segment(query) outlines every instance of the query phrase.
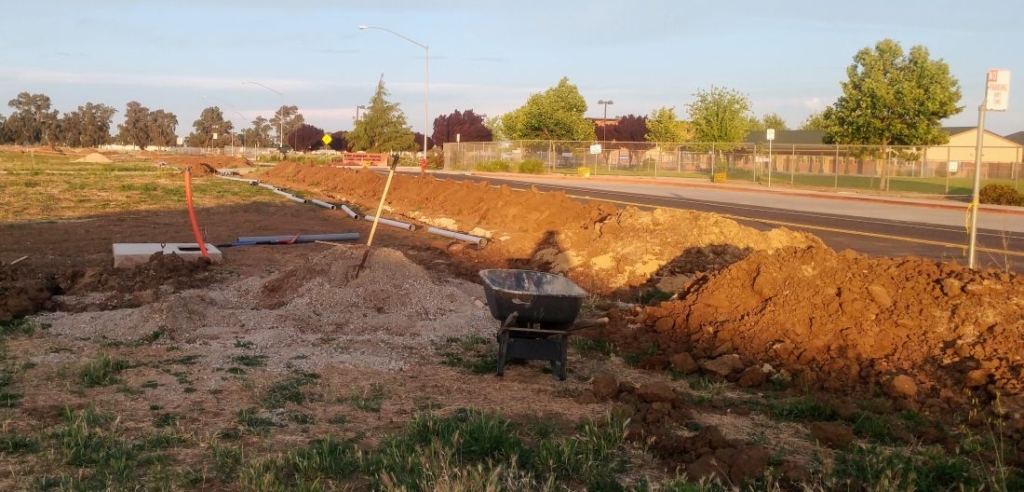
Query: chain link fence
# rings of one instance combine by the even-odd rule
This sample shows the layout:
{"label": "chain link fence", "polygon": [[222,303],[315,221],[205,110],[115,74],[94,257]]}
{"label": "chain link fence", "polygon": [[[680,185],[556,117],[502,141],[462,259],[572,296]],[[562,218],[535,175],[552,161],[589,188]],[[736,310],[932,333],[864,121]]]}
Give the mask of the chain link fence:
{"label": "chain link fence", "polygon": [[[954,196],[969,196],[973,189],[975,147],[900,147],[788,144],[784,145],[699,143],[667,144],[643,142],[507,141],[490,142],[447,143],[444,147],[444,169],[454,171],[472,171],[579,174],[585,176],[611,175],[698,179],[837,189],[863,189]],[[997,183],[1010,185],[1024,192],[1021,176],[1024,151],[1021,147],[1000,147],[986,146],[981,169],[982,184]]]}

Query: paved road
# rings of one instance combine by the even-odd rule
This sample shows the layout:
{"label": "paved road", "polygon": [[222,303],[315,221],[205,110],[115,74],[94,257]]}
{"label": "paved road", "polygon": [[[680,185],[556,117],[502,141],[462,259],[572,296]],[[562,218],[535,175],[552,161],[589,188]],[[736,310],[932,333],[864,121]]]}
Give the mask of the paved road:
{"label": "paved road", "polygon": [[[866,254],[878,256],[915,256],[966,263],[966,204],[893,197],[848,196],[793,190],[766,190],[737,186],[706,186],[684,183],[663,183],[644,180],[605,181],[588,179],[453,174],[436,176],[443,179],[487,181],[522,188],[534,186],[543,191],[562,190],[577,198],[649,207],[667,207],[718,213],[729,216],[744,224],[763,230],[781,226],[812,233],[836,250],[849,248]],[[1024,213],[994,206],[979,213],[978,259],[983,266],[1003,269],[1009,264],[1014,271],[1024,271]]]}

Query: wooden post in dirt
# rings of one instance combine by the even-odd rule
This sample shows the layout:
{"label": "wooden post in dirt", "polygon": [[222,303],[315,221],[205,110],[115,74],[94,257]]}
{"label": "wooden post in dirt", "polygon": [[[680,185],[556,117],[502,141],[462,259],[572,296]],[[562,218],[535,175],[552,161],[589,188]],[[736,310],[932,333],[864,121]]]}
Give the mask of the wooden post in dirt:
{"label": "wooden post in dirt", "polygon": [[400,157],[397,153],[392,153],[391,158],[390,169],[381,198],[376,212],[363,256],[355,271],[355,275],[357,278],[367,260],[381,215],[384,204]]}

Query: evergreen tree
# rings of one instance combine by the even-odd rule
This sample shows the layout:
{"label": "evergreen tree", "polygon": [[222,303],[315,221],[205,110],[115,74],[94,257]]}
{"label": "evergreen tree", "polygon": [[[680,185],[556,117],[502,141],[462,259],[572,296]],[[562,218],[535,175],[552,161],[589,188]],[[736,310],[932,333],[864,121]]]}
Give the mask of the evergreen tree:
{"label": "evergreen tree", "polygon": [[407,123],[406,117],[400,109],[398,104],[389,102],[387,98],[390,94],[386,89],[383,74],[378,83],[377,89],[361,119],[356,121],[354,129],[348,133],[348,142],[353,150],[372,152],[413,151],[417,150],[417,145],[413,139],[414,135]]}

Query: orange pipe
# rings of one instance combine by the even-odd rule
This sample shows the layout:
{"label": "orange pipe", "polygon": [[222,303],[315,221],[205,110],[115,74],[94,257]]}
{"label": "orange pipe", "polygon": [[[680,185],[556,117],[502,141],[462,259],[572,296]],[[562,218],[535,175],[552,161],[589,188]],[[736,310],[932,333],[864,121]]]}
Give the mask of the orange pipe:
{"label": "orange pipe", "polygon": [[193,206],[191,179],[191,173],[190,169],[185,169],[185,180],[186,202],[192,229],[199,248],[203,257],[209,258],[209,255],[207,251],[199,229]]}

